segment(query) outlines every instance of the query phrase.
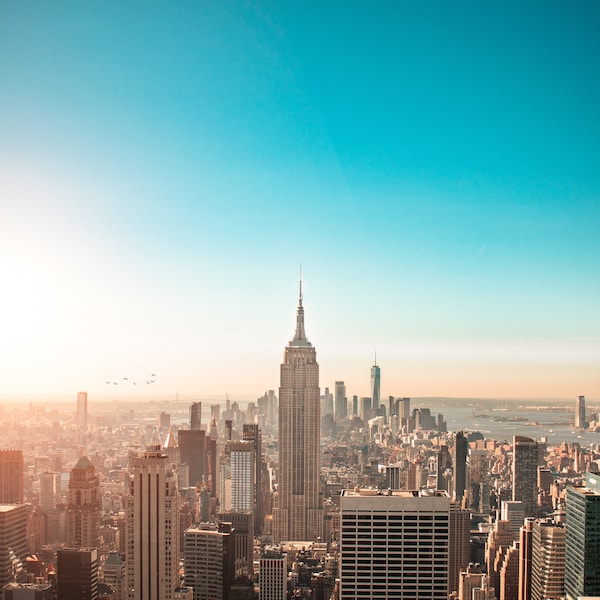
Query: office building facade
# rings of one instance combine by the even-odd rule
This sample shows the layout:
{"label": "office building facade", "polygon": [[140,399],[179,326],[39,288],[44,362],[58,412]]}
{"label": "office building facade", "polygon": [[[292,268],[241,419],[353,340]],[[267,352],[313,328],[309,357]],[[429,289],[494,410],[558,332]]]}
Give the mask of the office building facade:
{"label": "office building facade", "polygon": [[600,570],[598,566],[598,559],[600,555],[600,475],[586,473],[586,484],[579,487],[567,486],[566,501],[565,565],[565,595],[568,600],[576,600],[582,596],[600,596]]}
{"label": "office building facade", "polygon": [[174,600],[174,590],[178,587],[179,549],[179,502],[176,476],[172,469],[169,459],[161,450],[160,446],[149,446],[143,454],[135,459],[131,476],[126,500],[127,512],[127,551],[126,558],[129,600]]}
{"label": "office building facade", "polygon": [[340,551],[340,597],[346,600],[379,598],[403,600],[444,600],[448,597],[449,575],[450,499],[447,494],[430,490],[412,491],[393,491],[383,494],[375,490],[345,490],[341,496]]}
{"label": "office building facade", "polygon": [[193,589],[193,600],[227,600],[234,570],[234,556],[233,539],[230,524],[222,523],[215,528],[193,527],[187,529],[184,534],[184,585]]}
{"label": "office building facade", "polygon": [[264,552],[260,559],[259,591],[259,600],[287,600],[287,556],[280,548],[274,547],[266,547]]}
{"label": "office building facade", "polygon": [[335,419],[345,419],[348,415],[347,406],[346,387],[343,381],[335,381]]}
{"label": "office building facade", "polygon": [[512,488],[512,500],[523,502],[524,517],[535,517],[537,514],[537,479],[538,457],[538,443],[532,439],[524,436],[513,436]]}
{"label": "office building facade", "polygon": [[24,570],[25,559],[28,551],[27,544],[27,508],[26,504],[14,505],[2,505],[0,507],[0,587],[16,579],[17,583],[23,581],[25,575]]}
{"label": "office building facade", "polygon": [[98,554],[96,548],[86,549],[63,548],[57,550],[57,600],[98,600]]}
{"label": "office building facade", "polygon": [[24,467],[22,450],[18,449],[0,449],[0,504],[17,504],[23,502],[24,479]]}

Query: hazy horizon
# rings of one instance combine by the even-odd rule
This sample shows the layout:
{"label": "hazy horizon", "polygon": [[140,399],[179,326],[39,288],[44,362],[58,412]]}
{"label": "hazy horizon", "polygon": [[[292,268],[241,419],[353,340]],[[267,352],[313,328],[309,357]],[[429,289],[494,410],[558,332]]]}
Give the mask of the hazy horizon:
{"label": "hazy horizon", "polygon": [[600,55],[600,3],[586,2],[419,4],[383,1],[375,7],[364,4],[181,2],[175,10],[165,3],[111,2],[93,4],[6,1],[0,7],[0,269],[4,283],[0,316],[0,395],[89,392],[91,398],[121,394],[228,393],[232,396],[278,388],[283,349],[294,334],[300,264],[303,270],[306,334],[317,350],[321,390],[343,379],[350,395],[368,396],[373,356],[381,368],[381,395],[513,398],[600,398],[600,118],[600,77],[595,58]]}

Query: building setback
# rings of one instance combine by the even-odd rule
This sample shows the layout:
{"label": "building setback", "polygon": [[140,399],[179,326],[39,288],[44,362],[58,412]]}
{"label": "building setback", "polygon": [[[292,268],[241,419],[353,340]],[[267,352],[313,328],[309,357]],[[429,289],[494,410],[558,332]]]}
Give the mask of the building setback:
{"label": "building setback", "polygon": [[168,457],[161,451],[160,446],[150,446],[143,455],[135,459],[127,497],[127,551],[126,558],[129,600],[174,600],[174,591],[179,585],[179,502],[176,477]]}
{"label": "building setback", "polygon": [[273,514],[274,539],[278,542],[286,540],[299,540],[314,541],[323,535],[323,510],[321,504],[320,481],[320,410],[319,367],[316,358],[316,351],[305,335],[303,310],[301,286],[300,291],[295,335],[285,349],[281,372],[279,395],[279,454],[278,493]]}

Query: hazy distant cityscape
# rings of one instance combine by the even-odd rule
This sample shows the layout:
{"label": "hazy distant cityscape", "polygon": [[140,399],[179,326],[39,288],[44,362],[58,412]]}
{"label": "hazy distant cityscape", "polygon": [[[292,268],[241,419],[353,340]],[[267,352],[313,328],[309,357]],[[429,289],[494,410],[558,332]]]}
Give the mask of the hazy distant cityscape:
{"label": "hazy distant cityscape", "polygon": [[5,599],[186,600],[245,598],[252,600],[387,598],[474,600],[535,600],[590,597],[600,593],[600,578],[594,554],[600,539],[592,524],[600,515],[600,423],[597,408],[586,404],[584,395],[566,402],[512,401],[382,396],[382,370],[375,362],[370,368],[370,397],[349,396],[343,380],[321,390],[316,350],[306,335],[302,290],[300,286],[295,335],[285,348],[279,388],[244,403],[231,398],[116,399],[95,402],[83,391],[69,402],[3,403],[0,414],[6,434],[0,452],[0,582]]}

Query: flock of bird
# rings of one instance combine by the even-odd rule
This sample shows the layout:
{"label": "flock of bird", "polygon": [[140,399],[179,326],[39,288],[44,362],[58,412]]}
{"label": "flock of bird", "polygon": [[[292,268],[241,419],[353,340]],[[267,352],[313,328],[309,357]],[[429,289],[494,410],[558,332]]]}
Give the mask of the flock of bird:
{"label": "flock of bird", "polygon": [[[134,385],[138,385],[138,382],[132,380],[127,377],[123,377],[120,381],[106,381],[105,383],[108,385],[118,385],[125,382],[130,383]],[[156,374],[152,373],[150,375],[150,379],[144,381],[148,385],[153,384],[156,380]],[[144,382],[139,382],[142,383]]]}

